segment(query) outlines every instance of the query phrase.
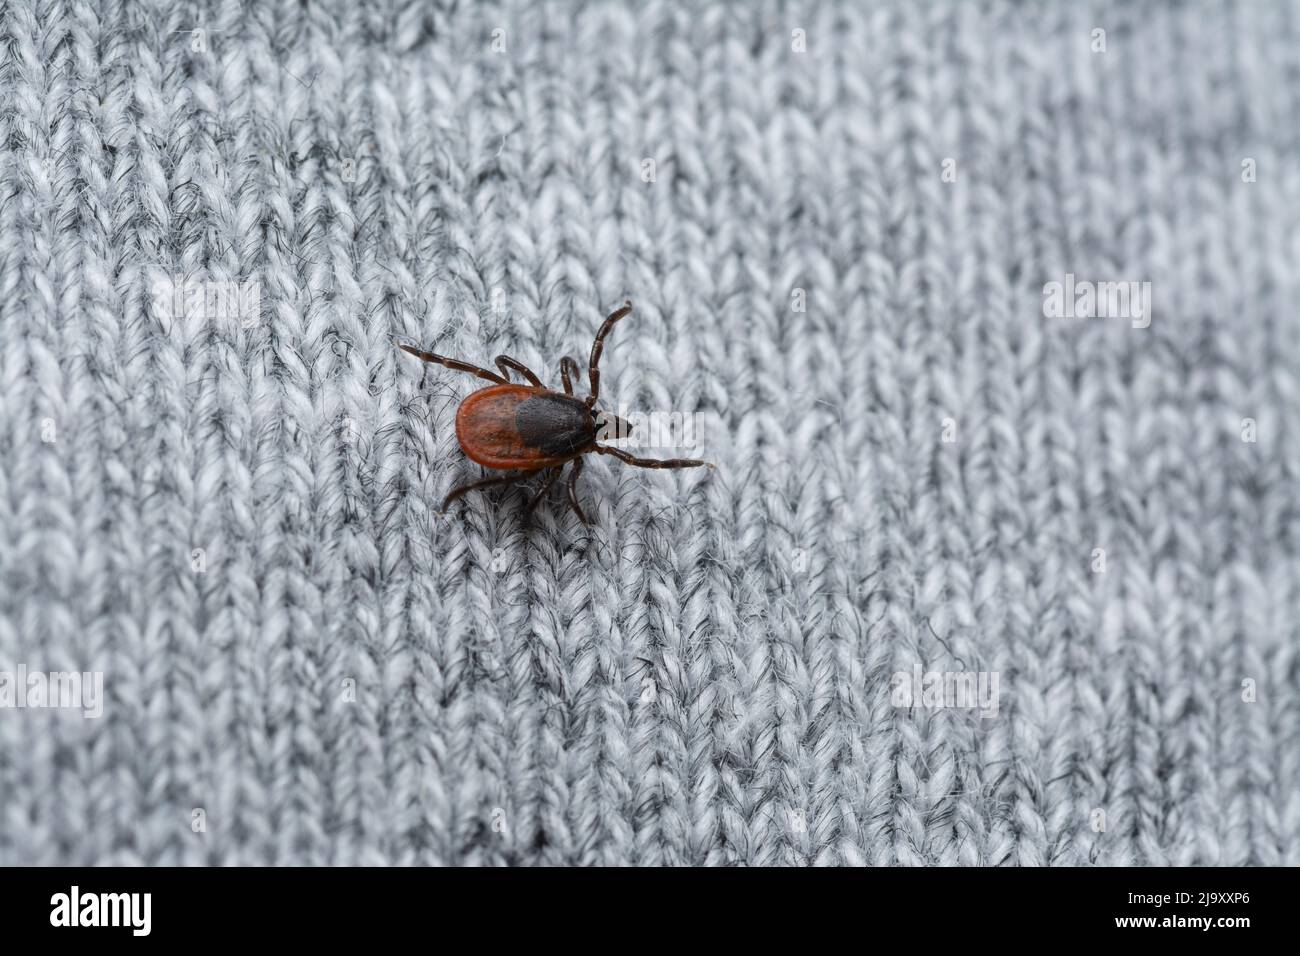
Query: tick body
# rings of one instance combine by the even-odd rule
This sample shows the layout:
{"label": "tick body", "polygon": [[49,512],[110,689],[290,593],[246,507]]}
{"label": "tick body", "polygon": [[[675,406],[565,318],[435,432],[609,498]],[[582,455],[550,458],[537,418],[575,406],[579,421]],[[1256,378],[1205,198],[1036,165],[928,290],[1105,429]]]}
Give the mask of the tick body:
{"label": "tick body", "polygon": [[513,384],[505,384],[478,390],[462,401],[456,416],[457,439],[468,458],[488,468],[533,470],[560,465],[590,448],[596,440],[596,424],[591,412],[582,400],[543,389]]}
{"label": "tick body", "polygon": [[[631,302],[624,302],[624,306],[606,318],[594,340],[588,367],[590,391],[586,398],[573,395],[573,379],[579,374],[578,364],[566,355],[559,364],[564,393],[545,388],[535,374],[520,362],[504,355],[495,360],[499,374],[461,361],[400,345],[405,351],[425,361],[472,374],[493,384],[468,395],[458,407],[456,422],[457,441],[468,458],[485,467],[519,472],[474,482],[455,488],[442,503],[444,512],[453,500],[472,490],[513,482],[537,473],[544,473],[543,485],[527,506],[531,512],[565,466],[571,463],[568,490],[569,504],[584,523],[588,522],[578,502],[575,488],[586,453],[607,454],[637,467],[660,468],[714,467],[705,461],[681,459],[643,459],[598,442],[601,414],[595,407],[599,393],[599,363],[605,338],[615,323],[632,311]],[[616,433],[623,437],[631,430],[620,418],[605,416],[606,423],[616,426]],[[509,372],[517,372],[528,381],[527,385],[509,382]]]}

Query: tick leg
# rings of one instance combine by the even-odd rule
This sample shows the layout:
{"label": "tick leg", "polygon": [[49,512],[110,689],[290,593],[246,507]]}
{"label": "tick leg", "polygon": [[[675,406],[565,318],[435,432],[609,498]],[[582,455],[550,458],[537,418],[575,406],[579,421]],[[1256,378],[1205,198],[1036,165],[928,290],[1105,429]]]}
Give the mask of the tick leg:
{"label": "tick leg", "polygon": [[608,316],[597,333],[592,346],[589,363],[590,393],[586,400],[588,407],[594,407],[599,395],[599,383],[600,375],[598,366],[603,350],[604,340],[615,323],[624,317],[632,311],[632,305],[630,300],[625,300],[624,306]]}
{"label": "tick leg", "polygon": [[478,367],[458,360],[428,352],[422,351],[412,347],[398,343],[401,349],[424,361],[439,364],[454,370],[467,372],[483,379],[499,384],[505,384],[508,380],[487,370]]}
{"label": "tick leg", "polygon": [[714,468],[714,464],[700,460],[676,459],[646,459],[636,457],[619,449],[608,446],[595,445],[594,450],[599,453],[611,455],[631,465],[647,468],[662,469],[676,469],[703,466]]}
{"label": "tick leg", "polygon": [[568,497],[570,505],[584,525],[588,525],[589,521],[579,505],[576,490],[577,481],[582,471],[584,462],[582,458],[576,458],[573,463],[567,485]]}
{"label": "tick leg", "polygon": [[509,375],[508,370],[513,370],[522,375],[535,387],[542,388],[542,384],[536,375],[522,363],[508,356],[502,355],[495,358],[495,363],[502,376],[504,381],[509,381]]}
{"label": "tick leg", "polygon": [[514,474],[476,481],[459,487],[450,492],[443,501],[441,511],[446,512],[450,504],[458,498],[471,491],[516,481],[527,476],[531,472],[526,472],[522,474]]}
{"label": "tick leg", "polygon": [[565,395],[573,395],[573,387],[572,383],[580,374],[580,369],[576,361],[568,356],[563,356],[560,362],[561,376]]}
{"label": "tick leg", "polygon": [[525,514],[530,514],[539,503],[558,477],[562,469],[557,467],[548,470],[541,486],[534,496],[528,504],[525,510]]}

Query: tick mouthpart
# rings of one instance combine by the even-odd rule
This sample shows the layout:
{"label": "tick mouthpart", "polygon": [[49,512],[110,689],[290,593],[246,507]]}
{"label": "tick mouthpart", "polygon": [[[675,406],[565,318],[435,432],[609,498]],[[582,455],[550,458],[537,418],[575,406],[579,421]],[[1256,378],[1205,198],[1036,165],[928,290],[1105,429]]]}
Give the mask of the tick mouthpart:
{"label": "tick mouthpart", "polygon": [[598,410],[594,416],[599,439],[606,441],[617,441],[630,437],[633,431],[633,424],[616,415]]}

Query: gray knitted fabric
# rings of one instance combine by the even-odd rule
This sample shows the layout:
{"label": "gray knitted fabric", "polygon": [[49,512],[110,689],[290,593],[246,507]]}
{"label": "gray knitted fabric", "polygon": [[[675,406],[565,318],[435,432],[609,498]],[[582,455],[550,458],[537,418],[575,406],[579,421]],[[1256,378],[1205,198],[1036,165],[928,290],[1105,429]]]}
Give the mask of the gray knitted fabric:
{"label": "gray knitted fabric", "polygon": [[[1300,4],[864,3],[138,3],[11,0],[0,12],[0,863],[1041,864],[1300,864]],[[600,321],[627,297],[635,304],[604,350],[602,406],[688,416],[716,470],[648,471],[592,455],[577,490],[592,527],[578,523],[558,483],[526,521],[531,483],[472,493],[440,515],[446,492],[484,474],[459,451],[455,403],[485,382],[406,356],[397,340],[487,366],[505,352],[558,388],[560,355],[585,357]],[[691,456],[680,448],[628,448],[649,457]]]}

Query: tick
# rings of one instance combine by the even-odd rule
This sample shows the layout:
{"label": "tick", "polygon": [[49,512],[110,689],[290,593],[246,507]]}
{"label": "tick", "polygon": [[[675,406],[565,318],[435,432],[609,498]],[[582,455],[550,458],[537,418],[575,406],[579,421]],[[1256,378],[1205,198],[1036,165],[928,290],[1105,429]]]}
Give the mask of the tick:
{"label": "tick", "polygon": [[[572,465],[567,483],[569,504],[584,524],[589,523],[577,499],[576,486],[587,453],[610,455],[630,465],[647,468],[674,469],[714,465],[704,461],[684,459],[643,459],[597,441],[599,427],[613,425],[621,438],[630,433],[630,425],[622,419],[596,410],[600,381],[599,365],[605,339],[615,324],[633,311],[630,300],[606,318],[593,340],[588,367],[590,390],[586,397],[574,396],[573,381],[581,375],[578,363],[568,356],[560,358],[560,374],[564,393],[547,389],[533,372],[517,360],[503,354],[495,359],[498,374],[465,362],[399,344],[401,349],[423,360],[468,373],[494,384],[471,393],[460,403],[455,420],[458,443],[468,458],[486,468],[517,471],[513,474],[471,482],[452,490],[443,501],[442,510],[467,492],[520,480],[543,472],[543,484],[527,505],[526,514],[534,509],[568,463]],[[511,383],[509,372],[518,372],[529,384]]]}

